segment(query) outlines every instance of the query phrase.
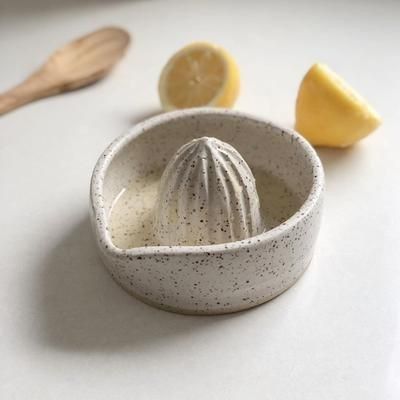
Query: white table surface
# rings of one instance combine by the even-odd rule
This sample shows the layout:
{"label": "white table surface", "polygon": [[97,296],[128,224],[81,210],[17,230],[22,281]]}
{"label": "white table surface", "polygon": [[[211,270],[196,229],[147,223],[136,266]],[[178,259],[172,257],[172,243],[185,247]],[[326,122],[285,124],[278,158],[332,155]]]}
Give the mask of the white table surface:
{"label": "white table surface", "polygon": [[[35,68],[54,49],[71,38],[107,24],[121,25],[130,31],[135,39],[130,51],[108,79],[84,90],[38,102],[0,118],[0,246],[0,399],[250,399],[365,400],[400,399],[400,271],[399,252],[400,92],[400,2],[390,1],[198,1],[92,1],[86,2],[41,0],[0,2],[0,90],[6,89]],[[350,150],[319,150],[326,171],[327,187],[324,220],[314,260],[307,274],[291,289],[274,300],[251,311],[219,317],[187,317],[152,309],[129,296],[111,280],[96,254],[88,219],[88,189],[92,167],[107,144],[134,123],[160,110],[156,88],[159,73],[168,56],[183,45],[199,38],[224,45],[236,58],[242,71],[242,92],[236,108],[261,115],[286,125],[292,125],[296,92],[302,76],[314,61],[325,61],[368,99],[383,116],[384,124],[380,130]]]}

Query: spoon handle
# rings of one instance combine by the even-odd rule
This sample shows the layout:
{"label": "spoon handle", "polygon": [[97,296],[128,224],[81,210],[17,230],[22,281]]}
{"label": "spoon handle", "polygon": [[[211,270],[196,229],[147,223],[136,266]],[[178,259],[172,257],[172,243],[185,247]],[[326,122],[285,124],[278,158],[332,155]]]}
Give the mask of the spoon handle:
{"label": "spoon handle", "polygon": [[0,95],[0,116],[26,104],[39,99],[45,97],[55,94],[57,91],[45,78],[44,74],[40,70],[33,74],[20,84]]}

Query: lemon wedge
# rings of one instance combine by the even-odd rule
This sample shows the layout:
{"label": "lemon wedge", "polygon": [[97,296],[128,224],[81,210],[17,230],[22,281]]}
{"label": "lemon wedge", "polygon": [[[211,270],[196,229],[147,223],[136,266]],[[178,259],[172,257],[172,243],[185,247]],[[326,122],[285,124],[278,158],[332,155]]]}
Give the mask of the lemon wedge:
{"label": "lemon wedge", "polygon": [[159,94],[162,106],[166,110],[170,110],[206,106],[224,107],[228,108],[233,106],[238,96],[240,83],[239,75],[239,71],[235,61],[224,49],[210,43],[200,42],[188,45],[172,56],[163,69],[159,81]]}
{"label": "lemon wedge", "polygon": [[314,145],[318,146],[339,147],[348,147],[369,134],[380,125],[381,119],[371,106],[334,72],[325,65],[317,63],[313,65],[302,80],[298,93],[296,105],[296,123],[295,128]]}

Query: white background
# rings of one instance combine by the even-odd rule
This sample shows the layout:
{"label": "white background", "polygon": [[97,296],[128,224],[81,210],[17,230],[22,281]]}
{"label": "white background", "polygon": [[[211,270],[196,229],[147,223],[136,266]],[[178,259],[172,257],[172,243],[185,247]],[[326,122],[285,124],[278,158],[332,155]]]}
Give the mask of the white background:
{"label": "white background", "polygon": [[[400,267],[399,263],[400,81],[400,2],[382,1],[163,1],[57,1],[0,1],[0,91],[19,81],[40,64],[53,49],[75,37],[107,24],[121,25],[130,31],[134,39],[129,52],[109,78],[87,89],[37,102],[0,118],[0,399],[234,399],[312,400],[335,399],[368,400],[400,398]],[[314,261],[305,276],[290,290],[278,298],[251,311],[219,317],[187,317],[156,310],[130,297],[109,278],[96,253],[88,220],[88,190],[92,167],[107,144],[131,125],[159,111],[157,82],[162,66],[173,52],[192,40],[209,40],[225,46],[237,60],[242,72],[242,92],[236,108],[293,126],[296,91],[303,75],[314,61],[326,62],[364,95],[383,116],[384,124],[380,130],[350,150],[319,150],[326,171],[327,187],[324,220]]]}

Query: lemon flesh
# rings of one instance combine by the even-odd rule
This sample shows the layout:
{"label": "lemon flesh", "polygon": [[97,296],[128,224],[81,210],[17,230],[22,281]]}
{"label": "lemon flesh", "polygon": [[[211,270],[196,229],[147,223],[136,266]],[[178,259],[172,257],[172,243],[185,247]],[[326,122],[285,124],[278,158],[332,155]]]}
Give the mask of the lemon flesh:
{"label": "lemon flesh", "polygon": [[325,65],[317,63],[313,65],[302,80],[298,93],[296,105],[296,123],[295,128],[315,146],[340,147],[346,147],[351,145],[368,135],[380,125],[381,119],[371,106],[334,72]]}
{"label": "lemon flesh", "polygon": [[222,48],[209,43],[200,42],[191,44],[185,47],[172,56],[163,69],[159,81],[159,94],[162,106],[166,110],[170,110],[205,106],[226,107],[228,108],[233,106],[238,96],[240,83],[238,68],[233,58]]}

